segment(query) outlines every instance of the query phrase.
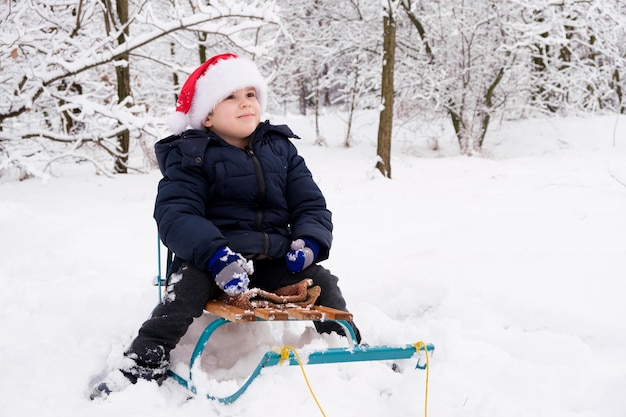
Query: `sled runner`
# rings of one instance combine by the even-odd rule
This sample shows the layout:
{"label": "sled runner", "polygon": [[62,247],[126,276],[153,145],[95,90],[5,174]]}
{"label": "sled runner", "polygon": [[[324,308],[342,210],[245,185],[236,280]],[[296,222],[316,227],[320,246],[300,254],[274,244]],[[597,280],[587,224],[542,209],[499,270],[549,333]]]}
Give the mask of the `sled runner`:
{"label": "sled runner", "polygon": [[[349,323],[352,319],[351,313],[322,306],[305,307],[288,305],[284,308],[264,307],[243,309],[220,300],[210,300],[205,307],[205,311],[217,317],[205,327],[197,341],[190,358],[188,375],[181,375],[169,369],[167,374],[193,393],[197,393],[193,378],[194,366],[201,358],[207,343],[213,334],[223,325],[260,321],[282,321],[286,320],[309,321],[334,321],[342,327],[348,341],[347,347],[337,347],[303,352],[299,355],[293,348],[285,347],[281,349],[270,350],[265,353],[254,370],[245,382],[230,396],[218,397],[206,392],[206,398],[224,403],[230,403],[238,399],[265,368],[283,364],[291,366],[298,365],[328,364],[335,363],[410,359],[418,355],[416,368],[425,370],[428,364],[422,362],[420,352],[427,357],[435,349],[432,344],[418,343],[392,346],[388,345],[371,346],[364,344],[358,344],[355,333]],[[159,288],[159,298],[161,298],[163,282],[161,276],[160,247],[159,243],[159,270],[155,281]],[[171,264],[172,253],[168,250],[167,267]],[[301,361],[300,356],[305,358]]]}

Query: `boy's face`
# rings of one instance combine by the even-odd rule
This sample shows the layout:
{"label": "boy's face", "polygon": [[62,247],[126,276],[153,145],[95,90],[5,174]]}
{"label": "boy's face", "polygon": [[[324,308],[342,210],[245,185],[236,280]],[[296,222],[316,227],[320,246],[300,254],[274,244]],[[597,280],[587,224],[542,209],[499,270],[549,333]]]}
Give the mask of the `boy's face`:
{"label": "boy's face", "polygon": [[228,142],[235,145],[252,134],[257,127],[260,121],[260,105],[257,99],[255,88],[250,87],[242,89],[233,92],[223,100],[217,104],[212,113],[207,116],[204,125]]}

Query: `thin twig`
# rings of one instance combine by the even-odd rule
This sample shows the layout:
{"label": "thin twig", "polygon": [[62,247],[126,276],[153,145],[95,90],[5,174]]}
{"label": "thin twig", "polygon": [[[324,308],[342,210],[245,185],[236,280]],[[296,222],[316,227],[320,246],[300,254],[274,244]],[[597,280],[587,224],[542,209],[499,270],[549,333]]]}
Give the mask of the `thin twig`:
{"label": "thin twig", "polygon": [[607,167],[607,170],[610,176],[616,181],[623,186],[626,187],[626,182],[616,177],[611,170],[610,167]]}

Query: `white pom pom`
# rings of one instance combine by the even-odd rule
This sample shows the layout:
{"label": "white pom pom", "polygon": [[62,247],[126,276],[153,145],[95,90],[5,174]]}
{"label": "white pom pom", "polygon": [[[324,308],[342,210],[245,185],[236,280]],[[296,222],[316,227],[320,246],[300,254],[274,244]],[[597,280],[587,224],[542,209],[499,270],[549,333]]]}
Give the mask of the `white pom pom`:
{"label": "white pom pom", "polygon": [[167,117],[167,123],[169,127],[173,134],[177,135],[183,132],[187,127],[187,118],[185,114],[181,112],[175,112]]}

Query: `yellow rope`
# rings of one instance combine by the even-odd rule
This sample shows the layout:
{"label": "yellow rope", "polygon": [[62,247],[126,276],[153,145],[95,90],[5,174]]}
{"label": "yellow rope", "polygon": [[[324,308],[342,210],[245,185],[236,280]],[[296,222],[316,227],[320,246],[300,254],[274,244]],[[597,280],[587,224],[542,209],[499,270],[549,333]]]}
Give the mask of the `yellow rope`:
{"label": "yellow rope", "polygon": [[[322,415],[326,417],[326,415],[321,406],[314,393],[304,369],[302,362],[295,348],[286,344],[280,351],[280,357],[279,364],[286,360],[289,361],[289,352],[293,352],[294,355],[299,365],[308,388]],[[418,354],[422,347],[425,354],[426,367],[425,372],[426,377],[425,386],[424,416],[427,417],[428,411],[428,402],[429,380],[429,364],[428,347],[424,342],[420,341],[413,344]]]}
{"label": "yellow rope", "polygon": [[322,408],[313,391],[306,374],[301,360],[296,350],[292,346],[286,345],[281,349],[279,365],[284,360],[289,360],[289,351],[293,352],[294,355],[299,365],[309,390],[319,409],[323,416],[326,417],[326,415]]}
{"label": "yellow rope", "polygon": [[414,344],[415,349],[419,352],[422,347],[425,353],[426,366],[425,373],[426,377],[425,388],[425,392],[424,413],[424,417],[427,417],[428,407],[428,396],[429,374],[429,361],[428,350],[427,346],[424,342],[420,341]]}

